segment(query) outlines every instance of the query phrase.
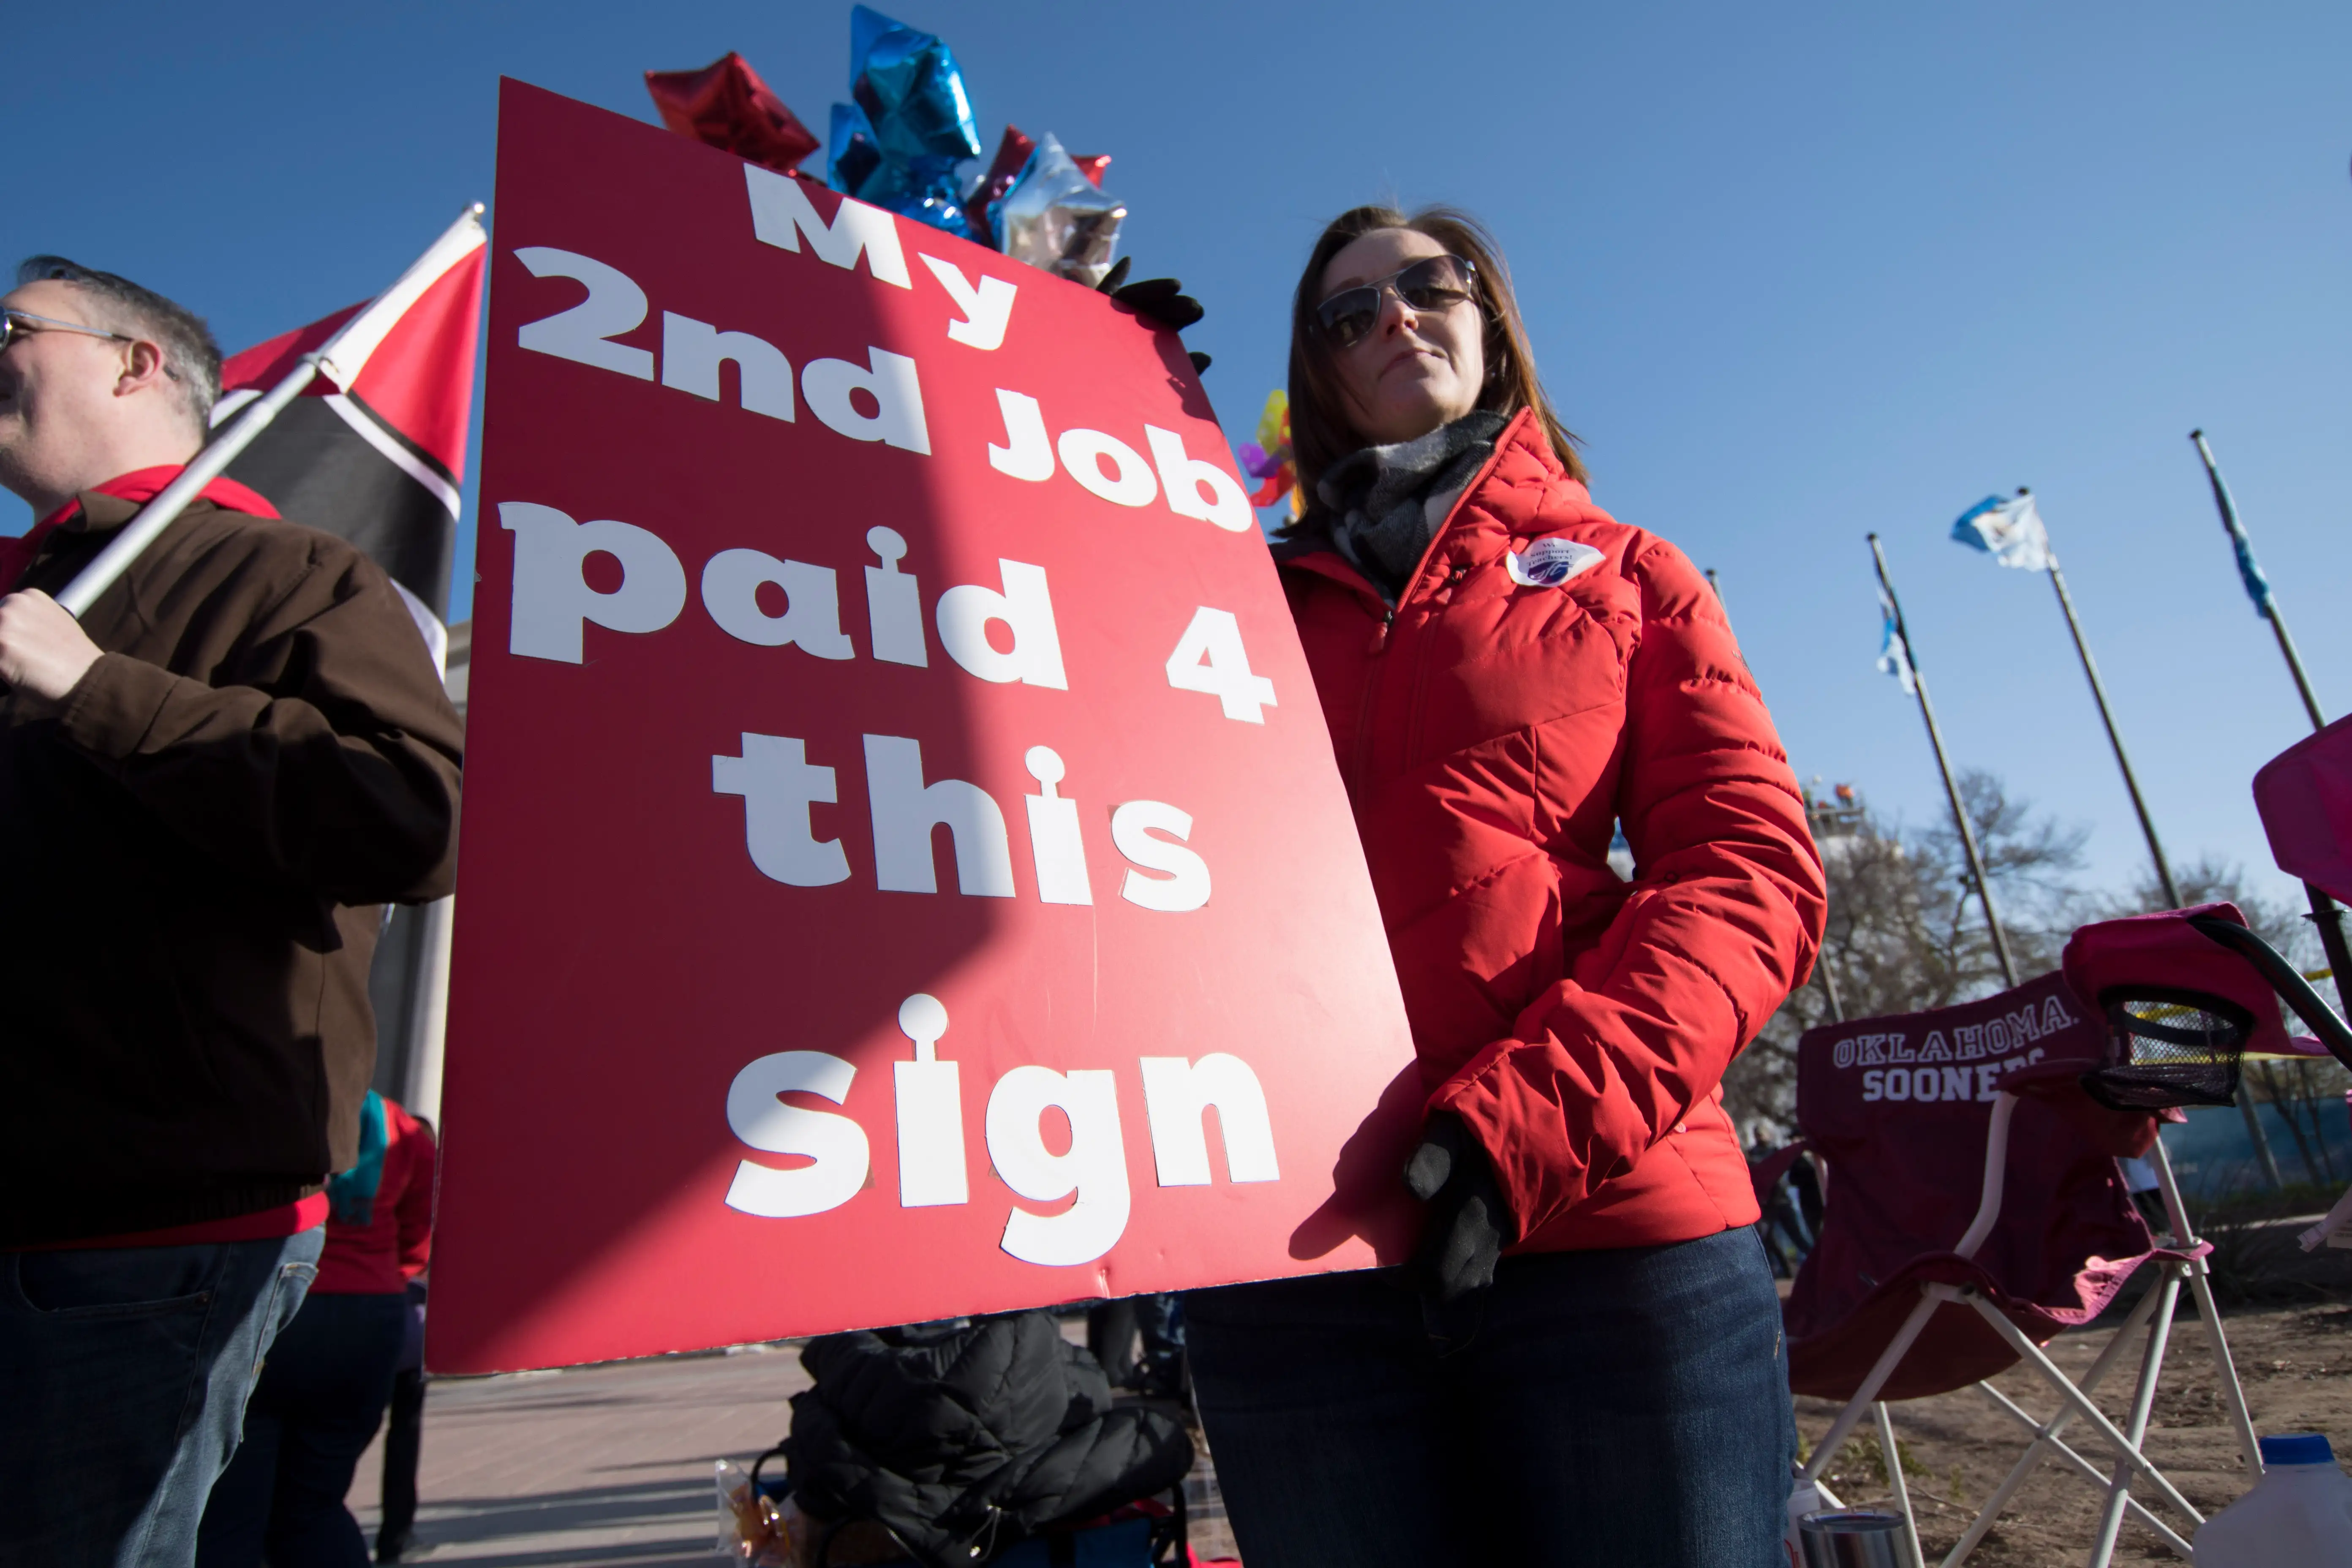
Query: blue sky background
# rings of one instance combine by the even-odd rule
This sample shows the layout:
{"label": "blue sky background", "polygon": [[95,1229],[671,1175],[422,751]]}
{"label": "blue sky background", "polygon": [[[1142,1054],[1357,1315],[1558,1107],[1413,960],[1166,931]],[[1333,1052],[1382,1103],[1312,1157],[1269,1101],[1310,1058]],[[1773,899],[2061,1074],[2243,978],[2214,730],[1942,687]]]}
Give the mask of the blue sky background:
{"label": "blue sky background", "polygon": [[[1210,311],[1188,341],[1217,357],[1207,384],[1236,441],[1283,374],[1288,289],[1321,221],[1360,200],[1452,201],[1485,216],[1507,247],[1549,388],[1587,447],[1600,502],[1720,571],[1726,601],[1801,774],[1857,783],[1874,803],[1921,823],[1943,808],[1916,710],[1872,665],[1879,631],[1864,532],[1882,532],[1958,762],[1989,767],[2063,819],[2089,826],[2096,879],[2126,879],[2143,851],[2047,584],[1945,542],[1950,520],[1985,493],[2031,484],[2041,500],[2173,857],[2235,859],[2276,892],[2247,781],[2306,728],[2269,635],[2240,593],[2187,432],[2208,429],[2331,715],[2352,706],[2352,536],[2347,529],[2352,354],[2352,10],[2339,5],[1842,7],[1334,5],[1118,7],[929,1],[897,13],[956,47],[987,139],[1007,121],[1115,157],[1107,184],[1131,205],[1127,244],[1144,273],[1180,275]],[[480,1],[465,5],[34,8],[11,19],[18,161],[0,224],[10,256],[49,249],[136,277],[204,310],[231,351],[372,294],[491,182],[496,78],[502,73],[650,120],[639,74],[741,50],[813,127],[846,89],[847,5],[707,1],[687,8]],[[0,531],[29,520],[0,496]]]}

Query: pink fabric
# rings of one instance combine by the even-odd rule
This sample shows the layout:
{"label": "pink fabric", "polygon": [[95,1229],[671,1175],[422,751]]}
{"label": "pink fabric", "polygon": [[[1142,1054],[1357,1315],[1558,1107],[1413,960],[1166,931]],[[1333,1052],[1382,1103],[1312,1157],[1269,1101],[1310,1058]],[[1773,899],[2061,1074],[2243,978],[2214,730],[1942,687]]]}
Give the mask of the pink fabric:
{"label": "pink fabric", "polygon": [[[1799,1046],[1799,1121],[1805,1139],[1829,1165],[1821,1238],[1801,1270],[1785,1308],[1792,1388],[1819,1397],[1848,1398],[1919,1300],[1922,1279],[1976,1285],[2037,1342],[2095,1318],[2153,1250],[2152,1236],[2130,1202],[2113,1154],[2153,1139],[2153,1119],[2109,1112],[2090,1104],[2073,1083],[2108,1058],[2105,1023],[2053,973],[1991,998],[1919,1014],[1855,1021],[1809,1030]],[[1963,1386],[2014,1363],[2016,1354],[1971,1309],[1941,1307],[1885,1388],[1885,1398],[1916,1398]],[[2002,1207],[1992,1232],[1971,1261],[1952,1254],[1978,1208],[1993,1100],[2003,1088],[2021,1092],[2011,1127]]]}
{"label": "pink fabric", "polygon": [[2090,924],[2078,929],[2066,945],[2062,962],[2066,980],[2077,994],[2094,1001],[2111,986],[2143,985],[2216,994],[2242,1005],[2256,1020],[2246,1050],[2278,1055],[2297,1055],[2281,1022],[2277,997],[2266,979],[2245,959],[2188,924],[2189,916],[2214,916],[2242,927],[2247,923],[2233,904],[2222,902]]}
{"label": "pink fabric", "polygon": [[2256,805],[2279,868],[2325,889],[2340,901],[2352,902],[2352,716],[2347,716],[2283,752],[2258,771],[2252,784]]}

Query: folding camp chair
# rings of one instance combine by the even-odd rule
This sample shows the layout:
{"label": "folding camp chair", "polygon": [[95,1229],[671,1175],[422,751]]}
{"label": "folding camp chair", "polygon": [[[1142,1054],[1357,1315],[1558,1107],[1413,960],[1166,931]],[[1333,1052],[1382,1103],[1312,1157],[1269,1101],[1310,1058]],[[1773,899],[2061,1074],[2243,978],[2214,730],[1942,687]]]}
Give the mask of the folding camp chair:
{"label": "folding camp chair", "polygon": [[[1920,1551],[1886,1404],[1976,1385],[2033,1436],[2031,1444],[1951,1551],[1943,1568],[1965,1561],[2038,1465],[2053,1458],[2108,1494],[2087,1562],[2105,1568],[2126,1510],[2186,1559],[2200,1513],[2140,1449],[2182,1287],[2194,1297],[2226,1410],[2251,1472],[2261,1471],[2259,1449],[2207,1279],[2206,1246],[2196,1237],[2157,1132],[2157,1117],[2187,1104],[2231,1102],[2242,1050],[2285,1048],[2264,978],[2203,926],[2244,927],[2234,908],[2221,905],[2085,927],[2068,946],[2065,970],[1971,1005],[1816,1028],[1800,1041],[1798,1115],[1804,1143],[1825,1159],[1829,1181],[1821,1237],[1786,1304],[1793,1390],[1844,1402],[1799,1479],[1813,1484],[1864,1415],[1874,1415],[1915,1563]],[[2077,1384],[2042,1349],[2061,1331],[2091,1324],[2143,1267],[2158,1273]],[[2171,1236],[2160,1247],[2130,1201],[2116,1159],[2135,1155],[2154,1161]],[[2036,1370],[2062,1401],[2054,1415],[2037,1419],[1986,1380],[2022,1360]],[[2142,1349],[2129,1415],[2119,1427],[2089,1397],[2137,1342]],[[2063,1438],[2079,1420],[2114,1456],[2105,1469]],[[2154,1514],[2134,1485],[2180,1516],[2180,1529]]]}
{"label": "folding camp chair", "polygon": [[[2336,721],[2284,751],[2257,772],[2252,784],[2255,802],[2279,869],[2305,880],[2318,912],[2323,894],[2341,902],[2352,902],[2352,716]],[[2352,1188],[2348,1188],[2320,1221],[2298,1237],[2304,1249],[2352,1247]],[[2334,1055],[2352,1068],[2352,1033],[2328,1028],[2324,1005],[2315,1013],[2283,985],[2280,991]],[[2331,936],[2324,920],[2320,927],[2339,998],[2345,997],[2352,971],[2352,952]],[[2263,963],[2265,974],[2274,973],[2274,965]]]}

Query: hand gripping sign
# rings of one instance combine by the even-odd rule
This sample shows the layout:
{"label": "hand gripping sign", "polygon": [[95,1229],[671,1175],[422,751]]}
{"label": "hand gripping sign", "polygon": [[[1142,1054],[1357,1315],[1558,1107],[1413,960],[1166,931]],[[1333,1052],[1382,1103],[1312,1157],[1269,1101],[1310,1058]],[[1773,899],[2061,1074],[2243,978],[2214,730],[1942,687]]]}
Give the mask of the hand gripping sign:
{"label": "hand gripping sign", "polygon": [[511,82],[503,90],[461,889],[450,1017],[431,1364],[454,1373],[554,1364],[1370,1264],[1410,1240],[1399,1176],[1422,1097],[1394,976],[1323,721],[1246,496],[1179,342],[1095,292],[654,128]]}

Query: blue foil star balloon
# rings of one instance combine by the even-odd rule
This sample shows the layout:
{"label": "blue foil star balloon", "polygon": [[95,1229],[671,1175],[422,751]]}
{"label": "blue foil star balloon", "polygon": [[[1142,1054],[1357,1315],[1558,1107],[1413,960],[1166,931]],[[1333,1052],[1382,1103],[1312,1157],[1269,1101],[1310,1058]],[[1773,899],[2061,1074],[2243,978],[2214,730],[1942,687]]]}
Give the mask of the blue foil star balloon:
{"label": "blue foil star balloon", "polygon": [[936,36],[913,29],[861,5],[852,9],[852,104],[834,106],[828,148],[830,184],[852,196],[968,238],[978,238],[962,209],[961,164],[980,156],[982,148],[953,52]]}

